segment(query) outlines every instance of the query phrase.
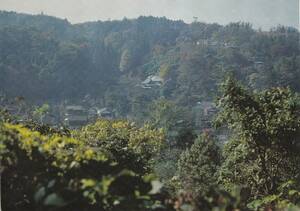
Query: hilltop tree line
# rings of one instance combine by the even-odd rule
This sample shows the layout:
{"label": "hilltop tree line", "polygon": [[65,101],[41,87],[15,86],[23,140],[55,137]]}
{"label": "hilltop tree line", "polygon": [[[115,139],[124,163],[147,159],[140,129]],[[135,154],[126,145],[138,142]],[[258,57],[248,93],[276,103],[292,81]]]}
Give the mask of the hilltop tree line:
{"label": "hilltop tree line", "polygon": [[[181,21],[173,21],[165,18],[145,17],[130,20],[125,18],[121,21],[99,21],[72,25],[67,21],[43,15],[34,16],[9,12],[0,12],[0,89],[3,94],[10,96],[23,96],[26,100],[36,103],[47,102],[60,102],[66,99],[77,104],[86,96],[99,101],[104,106],[114,107],[121,116],[144,114],[150,102],[162,98],[169,100],[180,106],[191,107],[198,101],[211,100],[215,97],[218,85],[228,73],[232,74],[249,88],[259,90],[275,86],[288,86],[295,91],[299,91],[300,70],[299,65],[299,33],[296,29],[279,26],[268,31],[254,30],[248,23],[233,23],[225,26],[195,22],[191,24],[187,24]],[[154,89],[144,89],[139,85],[150,75],[160,76],[163,80],[162,86]]]}

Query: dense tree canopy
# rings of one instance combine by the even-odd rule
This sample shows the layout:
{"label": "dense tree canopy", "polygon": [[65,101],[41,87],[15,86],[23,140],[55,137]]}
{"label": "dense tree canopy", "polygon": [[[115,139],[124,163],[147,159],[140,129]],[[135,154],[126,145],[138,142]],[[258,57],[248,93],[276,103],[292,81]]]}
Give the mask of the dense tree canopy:
{"label": "dense tree canopy", "polygon": [[[299,30],[280,26],[268,31],[254,30],[249,23],[232,23],[225,26],[195,22],[190,24],[165,18],[141,17],[132,20],[93,22],[72,25],[68,21],[43,15],[29,15],[0,11],[0,105],[24,114],[24,118],[11,116],[0,108],[0,131],[1,195],[3,210],[16,211],[97,211],[127,211],[154,210],[158,211],[241,210],[272,210],[300,206],[300,96],[300,67]],[[83,105],[91,113],[100,111],[104,108],[113,112],[117,117],[131,120],[112,120],[91,118],[91,123],[79,129],[71,130],[57,125],[53,128],[43,124],[43,117],[54,107],[58,107],[55,115],[63,117],[61,108],[68,104]],[[215,115],[219,131],[211,127]],[[230,77],[222,84],[226,75],[234,75],[240,82]],[[218,95],[217,107],[212,103]]]}
{"label": "dense tree canopy", "polygon": [[300,100],[298,95],[293,93],[290,89],[284,88],[274,88],[257,93],[253,93],[237,84],[233,79],[229,78],[224,85],[223,94],[218,102],[221,109],[218,121],[227,124],[234,132],[232,139],[225,145],[224,154],[225,159],[220,171],[220,181],[225,187],[229,189],[238,184],[249,190],[250,194],[248,199],[276,194],[281,185],[289,181],[295,181],[297,185],[299,181],[299,171],[300,159],[299,155],[300,127]]}
{"label": "dense tree canopy", "polygon": [[206,134],[196,140],[189,150],[185,151],[181,156],[179,160],[178,167],[178,175],[179,181],[181,188],[190,193],[196,198],[200,196],[205,196],[211,189],[217,185],[216,175],[215,175],[218,169],[221,162],[221,156],[219,148],[213,139]]}
{"label": "dense tree canopy", "polygon": [[94,125],[90,125],[79,135],[73,134],[80,139],[71,138],[49,130],[46,136],[37,131],[33,131],[21,125],[14,125],[7,123],[0,123],[0,143],[1,148],[0,155],[2,167],[2,198],[4,210],[81,210],[155,210],[155,204],[159,205],[159,201],[155,199],[157,193],[152,193],[151,177],[146,175],[150,173],[147,163],[151,163],[149,154],[154,156],[162,142],[162,133],[146,128],[137,128],[132,126],[127,122],[117,122],[99,121]]}
{"label": "dense tree canopy", "polygon": [[[80,102],[83,96],[89,95],[105,105],[114,105],[119,114],[136,114],[143,111],[143,105],[138,105],[136,98],[143,97],[144,103],[148,103],[163,96],[179,105],[192,106],[197,102],[203,100],[210,100],[216,95],[217,87],[227,73],[232,72],[240,80],[254,89],[262,89],[274,86],[289,86],[294,90],[299,91],[299,33],[295,28],[277,27],[268,32],[253,30],[250,24],[242,23],[234,23],[224,26],[213,24],[195,23],[189,24],[179,21],[172,21],[165,18],[143,17],[131,20],[126,19],[119,21],[94,22],[72,25],[66,21],[43,15],[33,16],[8,12],[0,12],[0,74],[0,90],[12,96],[22,96],[31,101],[36,102],[50,101],[59,102],[66,99],[76,102]],[[140,83],[150,75],[160,75],[164,80],[163,85],[155,90],[144,89],[140,88]],[[105,96],[117,96],[113,100],[106,103]],[[118,95],[120,89],[123,95]],[[124,100],[121,96],[126,96]]]}

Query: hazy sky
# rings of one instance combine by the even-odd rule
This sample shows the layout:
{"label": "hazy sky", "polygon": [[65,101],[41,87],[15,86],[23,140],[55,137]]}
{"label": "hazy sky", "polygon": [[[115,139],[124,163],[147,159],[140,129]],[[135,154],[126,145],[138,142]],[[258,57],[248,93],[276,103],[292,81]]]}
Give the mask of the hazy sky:
{"label": "hazy sky", "polygon": [[165,16],[172,19],[181,19],[187,22],[192,22],[194,15],[199,21],[210,22],[217,22],[223,24],[236,21],[243,21],[250,22],[256,27],[268,28],[279,24],[284,25],[299,27],[299,0],[0,0],[0,10],[5,10],[22,12],[34,14],[43,12],[48,15],[66,18],[73,23],[98,20],[117,19],[121,19],[126,16],[128,18],[134,18],[142,15]]}

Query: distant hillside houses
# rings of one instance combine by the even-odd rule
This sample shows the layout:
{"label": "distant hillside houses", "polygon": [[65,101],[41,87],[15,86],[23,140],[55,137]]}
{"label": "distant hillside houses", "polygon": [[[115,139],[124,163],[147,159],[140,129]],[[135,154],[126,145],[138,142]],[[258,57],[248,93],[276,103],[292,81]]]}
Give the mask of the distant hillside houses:
{"label": "distant hillside houses", "polygon": [[102,118],[109,119],[113,119],[115,117],[114,112],[110,109],[105,107],[105,108],[100,109],[97,111],[97,115]]}
{"label": "distant hillside houses", "polygon": [[78,128],[88,123],[88,116],[86,111],[83,107],[83,106],[76,105],[72,105],[70,106],[66,106],[65,111],[65,117],[64,121],[65,125],[66,125],[71,128]]}
{"label": "distant hillside houses", "polygon": [[163,84],[163,79],[160,77],[155,75],[151,75],[149,76],[141,83],[141,87],[145,89],[149,89],[157,87],[161,87]]}
{"label": "distant hillside houses", "polygon": [[219,41],[208,39],[199,39],[199,40],[195,42],[195,45],[199,46],[208,47],[208,46],[212,47],[216,47],[221,48],[221,47],[226,48],[230,48],[235,49],[239,48],[239,46],[232,42],[225,42]]}
{"label": "distant hillside houses", "polygon": [[65,116],[64,120],[64,124],[69,127],[72,128],[78,128],[84,126],[89,123],[94,121],[99,118],[112,119],[114,118],[114,115],[112,111],[108,108],[102,108],[100,109],[96,107],[94,107],[87,109],[80,105],[71,105],[65,107],[65,111],[64,116]]}
{"label": "distant hillside houses", "polygon": [[200,130],[209,129],[212,127],[211,122],[213,118],[213,116],[217,113],[217,109],[215,103],[208,101],[201,101],[197,102],[196,106],[194,106],[193,110],[195,121],[196,127],[200,129]]}
{"label": "distant hillside houses", "polygon": [[193,109],[196,131],[198,133],[211,133],[215,135],[217,139],[220,143],[224,143],[228,138],[229,134],[227,129],[225,128],[215,129],[212,124],[214,120],[215,115],[218,113],[218,110],[215,103],[214,102],[206,101],[199,101]]}

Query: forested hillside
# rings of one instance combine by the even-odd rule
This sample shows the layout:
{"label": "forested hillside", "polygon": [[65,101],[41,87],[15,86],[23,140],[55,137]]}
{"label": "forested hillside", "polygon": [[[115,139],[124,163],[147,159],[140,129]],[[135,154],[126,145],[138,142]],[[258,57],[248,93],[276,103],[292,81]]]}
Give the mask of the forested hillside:
{"label": "forested hillside", "polygon": [[300,94],[300,62],[299,33],[296,29],[280,26],[269,31],[255,30],[247,23],[232,23],[226,26],[196,22],[189,24],[164,18],[144,17],[119,21],[103,21],[73,24],[68,21],[44,15],[29,15],[2,11],[0,15],[0,165],[0,210],[19,211],[193,211],[218,210],[222,211],[257,210],[298,210],[300,206]]}
{"label": "forested hillside", "polygon": [[[66,99],[75,103],[80,103],[83,98],[88,96],[103,105],[113,107],[121,116],[132,113],[143,113],[143,109],[152,101],[162,98],[173,101],[177,105],[192,107],[199,101],[211,100],[215,97],[218,85],[228,73],[233,74],[247,86],[253,89],[261,89],[274,86],[289,86],[296,91],[300,91],[299,32],[294,28],[277,27],[268,32],[253,29],[249,23],[233,23],[225,26],[195,22],[191,24],[187,24],[181,21],[174,21],[164,18],[146,17],[130,20],[126,19],[119,21],[92,22],[72,25],[67,21],[43,15],[34,16],[9,12],[0,12],[0,89],[2,93],[10,97],[22,96],[27,100],[35,103],[52,102],[60,102]],[[158,76],[163,80],[159,87],[142,87],[142,83],[149,76]]]}

